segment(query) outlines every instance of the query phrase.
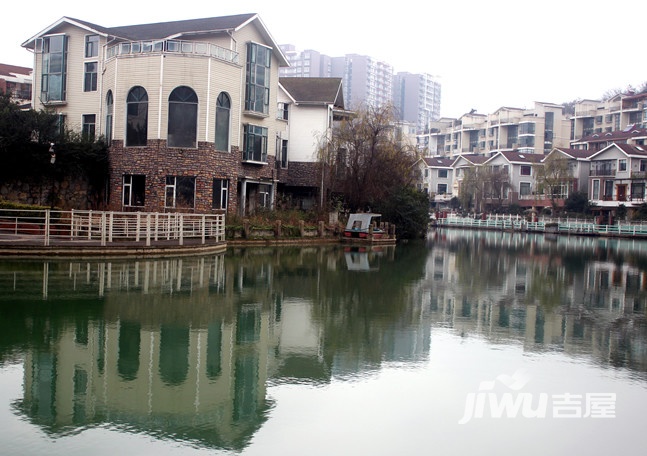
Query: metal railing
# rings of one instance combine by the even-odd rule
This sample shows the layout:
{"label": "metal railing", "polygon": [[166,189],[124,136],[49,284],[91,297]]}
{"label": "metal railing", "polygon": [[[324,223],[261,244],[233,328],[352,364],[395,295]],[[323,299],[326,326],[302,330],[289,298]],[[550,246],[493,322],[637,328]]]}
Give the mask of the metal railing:
{"label": "metal railing", "polygon": [[0,209],[0,241],[11,241],[15,243],[49,246],[55,243],[92,244],[103,246],[119,243],[136,243],[148,246],[158,243],[171,241],[180,245],[184,245],[185,240],[193,239],[202,244],[208,241],[225,242],[225,214],[152,213],[142,212],[115,212],[74,210],[62,211],[46,209],[40,210]]}
{"label": "metal railing", "polygon": [[535,222],[530,222],[519,216],[505,216],[499,215],[489,217],[485,219],[468,217],[453,217],[441,218],[436,221],[437,226],[446,227],[491,229],[556,233],[569,234],[582,234],[608,236],[643,237],[647,237],[647,223],[632,223],[620,222],[614,225],[598,224],[591,220],[563,219],[541,219]]}

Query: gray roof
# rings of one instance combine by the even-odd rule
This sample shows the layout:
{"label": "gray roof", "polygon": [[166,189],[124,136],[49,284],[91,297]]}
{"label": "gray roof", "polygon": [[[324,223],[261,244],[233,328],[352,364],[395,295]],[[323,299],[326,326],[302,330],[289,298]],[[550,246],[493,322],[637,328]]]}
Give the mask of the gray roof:
{"label": "gray roof", "polygon": [[336,108],[344,109],[344,104],[343,95],[341,87],[342,82],[342,78],[321,78],[287,77],[281,77],[279,82],[294,101],[298,104],[318,104],[326,105],[333,104]]}

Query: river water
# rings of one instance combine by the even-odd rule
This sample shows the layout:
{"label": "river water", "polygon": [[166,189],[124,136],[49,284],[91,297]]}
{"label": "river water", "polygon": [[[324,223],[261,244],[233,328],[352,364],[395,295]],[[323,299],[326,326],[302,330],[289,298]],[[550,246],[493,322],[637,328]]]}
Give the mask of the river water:
{"label": "river water", "polygon": [[262,248],[230,248],[222,255],[138,260],[0,260],[0,454],[5,455],[423,455],[575,455],[642,454],[644,414],[647,403],[647,242],[579,237],[548,238],[533,234],[445,230],[432,232],[425,242],[370,249],[329,246]]}

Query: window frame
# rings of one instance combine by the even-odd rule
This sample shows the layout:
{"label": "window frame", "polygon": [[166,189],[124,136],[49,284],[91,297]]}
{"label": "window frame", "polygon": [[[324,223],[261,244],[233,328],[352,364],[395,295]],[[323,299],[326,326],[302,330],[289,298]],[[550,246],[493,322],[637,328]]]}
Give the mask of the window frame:
{"label": "window frame", "polygon": [[[125,143],[125,147],[143,147],[147,146],[148,121],[148,95],[146,89],[141,86],[133,86],[128,92],[126,99],[126,120]],[[131,119],[140,120],[143,124],[144,128],[135,130],[131,125]],[[131,108],[137,106],[137,112],[135,116],[131,112]],[[142,106],[146,107],[143,113]]]}
{"label": "window frame", "polygon": [[[139,174],[124,174],[122,178],[122,207],[145,207],[145,202],[146,176]],[[141,202],[138,201],[138,196],[141,196]]]}
{"label": "window frame", "polygon": [[[195,193],[196,189],[196,176],[189,176],[167,175],[165,183],[164,202],[164,207],[167,209],[195,209],[195,205],[196,197]],[[191,203],[186,205],[178,204],[180,201],[180,192],[184,188],[188,188],[188,183],[190,182],[192,186],[192,193],[186,201]],[[171,192],[170,197],[172,204],[169,206],[169,191]]]}
{"label": "window frame", "polygon": [[[84,86],[83,88],[84,92],[96,92],[98,84],[98,61],[93,61],[89,62],[84,62]],[[88,69],[92,64],[94,67],[94,71],[89,71]]]}
{"label": "window frame", "polygon": [[264,115],[268,115],[269,111],[271,69],[272,52],[271,48],[255,42],[248,42],[247,47],[246,78],[245,103],[245,110],[247,111]]}
{"label": "window frame", "polygon": [[[532,174],[532,166],[530,165],[520,165],[520,175],[523,176],[531,176]],[[524,172],[525,169],[528,172]]]}
{"label": "window frame", "polygon": [[82,114],[82,136],[84,140],[94,141],[96,137],[96,114]]}
{"label": "window frame", "polygon": [[190,86],[178,86],[173,89],[169,95],[168,100],[167,141],[167,147],[172,148],[186,148],[195,149],[198,145],[197,137],[198,119],[198,100],[197,93]]}
{"label": "window frame", "polygon": [[229,180],[222,178],[214,178],[212,184],[212,209],[221,210],[227,210],[228,206],[229,188]]}
{"label": "window frame", "polygon": [[[215,135],[214,138],[214,149],[229,152],[230,148],[231,116],[231,98],[228,93],[224,91],[219,93],[216,103]],[[226,120],[222,117],[226,115]]]}
{"label": "window frame", "polygon": [[[244,129],[243,154],[243,161],[266,164],[267,162],[268,134],[268,128],[252,124],[245,124]],[[258,146],[260,150],[256,150]]]}
{"label": "window frame", "polygon": [[[66,34],[57,34],[44,37],[43,36],[40,49],[41,57],[41,98],[44,103],[57,102],[62,102],[66,101],[67,56],[68,38]],[[61,39],[60,50],[52,51],[53,40]],[[52,90],[52,81],[60,82]],[[58,55],[58,59],[53,57]]]}
{"label": "window frame", "polygon": [[100,38],[96,33],[91,35],[86,35],[85,39],[84,58],[94,58],[98,57],[99,50]]}

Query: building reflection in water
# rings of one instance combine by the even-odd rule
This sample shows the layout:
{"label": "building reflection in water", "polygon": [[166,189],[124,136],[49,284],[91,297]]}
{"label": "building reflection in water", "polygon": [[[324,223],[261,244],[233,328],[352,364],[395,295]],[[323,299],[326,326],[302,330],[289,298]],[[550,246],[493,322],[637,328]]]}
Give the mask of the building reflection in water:
{"label": "building reflection in water", "polygon": [[562,238],[549,242],[542,237],[520,233],[445,231],[430,237],[426,245],[405,245],[383,250],[348,249],[333,247],[231,249],[226,255],[138,261],[98,261],[2,262],[0,270],[0,300],[5,318],[0,320],[0,360],[24,359],[24,397],[14,408],[54,437],[94,426],[114,426],[211,448],[243,449],[266,420],[273,405],[267,388],[276,383],[326,384],[333,379],[369,375],[391,362],[414,364],[428,360],[432,327],[445,327],[463,336],[477,335],[492,344],[515,344],[530,352],[555,350],[627,370],[643,379],[647,378],[647,245],[587,238]]}
{"label": "building reflection in water", "polygon": [[[417,362],[428,356],[430,328],[400,290],[382,290],[381,297],[367,292],[363,302],[353,302],[356,321],[339,324],[339,318],[358,294],[350,292],[380,278],[366,276],[363,282],[348,280],[344,252],[337,248],[315,248],[311,249],[237,250],[230,255],[138,261],[34,262],[4,263],[0,281],[2,307],[12,309],[4,325],[17,324],[14,339],[0,340],[0,356],[6,357],[13,347],[24,348],[24,398],[15,405],[17,411],[55,437],[89,427],[108,425],[167,438],[186,440],[211,448],[243,449],[265,420],[273,402],[267,396],[267,385],[276,382],[328,383],[334,376],[374,369],[393,359]],[[386,322],[361,308],[374,306],[383,309],[389,306]],[[352,335],[352,326],[374,326],[369,335]],[[411,266],[421,275],[424,256]]]}

